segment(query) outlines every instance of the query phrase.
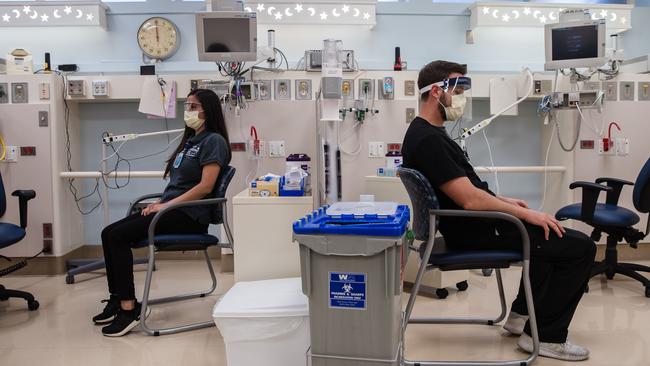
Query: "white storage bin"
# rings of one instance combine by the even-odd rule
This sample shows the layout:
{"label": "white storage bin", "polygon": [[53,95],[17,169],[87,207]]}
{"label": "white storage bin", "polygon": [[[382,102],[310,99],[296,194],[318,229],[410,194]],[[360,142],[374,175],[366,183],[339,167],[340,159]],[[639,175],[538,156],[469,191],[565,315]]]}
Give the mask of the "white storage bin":
{"label": "white storage bin", "polygon": [[237,283],[228,291],[214,307],[213,318],[224,339],[228,366],[249,366],[254,365],[277,366],[304,366],[306,353],[310,343],[308,298],[302,293],[301,278],[283,279]]}

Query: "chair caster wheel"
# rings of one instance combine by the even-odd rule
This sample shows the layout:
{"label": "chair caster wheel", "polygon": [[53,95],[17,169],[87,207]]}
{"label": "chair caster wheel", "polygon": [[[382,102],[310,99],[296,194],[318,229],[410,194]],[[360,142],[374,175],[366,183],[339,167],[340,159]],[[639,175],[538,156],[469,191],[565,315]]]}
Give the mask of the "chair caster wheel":
{"label": "chair caster wheel", "polygon": [[73,275],[67,275],[65,279],[66,284],[73,284],[75,282],[74,277]]}
{"label": "chair caster wheel", "polygon": [[438,288],[440,289],[436,289],[436,296],[440,299],[445,299],[449,294],[448,290],[445,288]]}
{"label": "chair caster wheel", "polygon": [[9,297],[7,296],[5,297],[0,297],[0,301],[5,301],[9,300]]}
{"label": "chair caster wheel", "polygon": [[38,309],[40,305],[38,301],[34,300],[32,301],[28,301],[28,308],[30,311],[34,311]]}
{"label": "chair caster wheel", "polygon": [[458,291],[466,291],[468,288],[468,283],[467,281],[463,281],[456,284],[456,289],[457,287]]}
{"label": "chair caster wheel", "polygon": [[606,273],[606,277],[608,280],[612,280],[614,278],[615,274],[615,272],[611,271],[611,272],[609,271],[607,272]]}
{"label": "chair caster wheel", "polygon": [[482,272],[483,276],[487,277],[491,276],[491,275],[493,271],[492,269],[482,269]]}
{"label": "chair caster wheel", "polygon": [[648,298],[650,298],[650,287],[646,287],[645,290],[645,296]]}

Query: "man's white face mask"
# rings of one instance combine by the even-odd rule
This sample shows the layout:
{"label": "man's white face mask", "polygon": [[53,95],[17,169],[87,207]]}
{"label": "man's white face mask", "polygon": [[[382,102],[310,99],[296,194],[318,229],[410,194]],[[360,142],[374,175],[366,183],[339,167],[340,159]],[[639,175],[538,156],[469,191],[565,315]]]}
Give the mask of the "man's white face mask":
{"label": "man's white face mask", "polygon": [[[448,107],[443,105],[445,112],[446,117],[446,121],[457,121],[463,116],[467,102],[467,97],[463,94],[453,94],[451,97],[451,105]],[[440,101],[438,102],[442,105]]]}
{"label": "man's white face mask", "polygon": [[[434,83],[420,89],[420,94],[427,92],[432,90],[433,86],[438,86],[443,89],[443,92],[451,95],[451,106],[445,106],[439,99],[438,102],[444,109],[446,117],[446,121],[457,121],[463,116],[467,103],[467,97],[464,92],[471,88],[471,79],[467,77],[458,77],[456,78],[446,79],[440,82]],[[463,93],[455,94],[456,88],[462,88]]]}

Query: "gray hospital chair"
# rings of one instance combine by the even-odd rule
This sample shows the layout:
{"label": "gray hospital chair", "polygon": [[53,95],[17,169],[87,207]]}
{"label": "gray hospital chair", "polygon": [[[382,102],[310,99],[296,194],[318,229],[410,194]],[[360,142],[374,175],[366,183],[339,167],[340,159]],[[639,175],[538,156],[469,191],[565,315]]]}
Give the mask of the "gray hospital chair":
{"label": "gray hospital chair", "polygon": [[[536,358],[539,352],[539,343],[529,275],[530,247],[529,237],[521,221],[513,216],[501,212],[457,210],[441,210],[434,192],[428,180],[419,172],[413,169],[399,168],[398,173],[410,197],[413,209],[413,230],[415,239],[423,242],[419,248],[421,262],[405,313],[403,328],[404,333],[408,324],[472,324],[495,325],[505,319],[507,308],[500,269],[506,268],[515,263],[523,263],[522,274],[527,305],[530,317],[531,330],[534,347],[533,353],[524,359],[501,361],[416,361],[404,360],[403,365],[434,366],[457,366],[461,365],[474,366],[523,366],[531,364]],[[493,319],[475,318],[447,318],[411,317],[412,312],[422,280],[425,271],[435,269],[443,271],[478,269],[491,269],[495,269],[500,298],[501,312],[499,316]],[[522,251],[505,250],[482,250],[460,251],[447,248],[442,237],[435,238],[437,221],[439,216],[476,217],[505,220],[514,224],[521,232]]]}

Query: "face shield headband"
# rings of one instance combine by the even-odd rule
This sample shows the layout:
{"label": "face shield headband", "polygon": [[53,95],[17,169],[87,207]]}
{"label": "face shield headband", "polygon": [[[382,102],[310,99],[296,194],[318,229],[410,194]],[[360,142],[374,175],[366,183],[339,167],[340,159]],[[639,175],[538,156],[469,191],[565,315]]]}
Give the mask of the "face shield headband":
{"label": "face shield headband", "polygon": [[419,90],[419,94],[423,94],[432,90],[433,86],[438,86],[442,88],[444,92],[453,93],[457,87],[461,88],[465,91],[471,89],[471,78],[463,76],[464,77],[449,78],[439,82],[433,83]]}

